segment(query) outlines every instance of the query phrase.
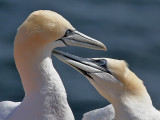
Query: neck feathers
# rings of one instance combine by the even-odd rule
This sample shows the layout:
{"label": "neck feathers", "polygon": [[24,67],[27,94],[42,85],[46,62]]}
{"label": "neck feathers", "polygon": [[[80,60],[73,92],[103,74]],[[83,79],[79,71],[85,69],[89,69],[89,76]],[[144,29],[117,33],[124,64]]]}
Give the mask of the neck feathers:
{"label": "neck feathers", "polygon": [[19,119],[27,120],[35,118],[35,119],[42,120],[48,120],[52,119],[57,120],[74,120],[74,118],[71,110],[68,104],[66,92],[62,82],[57,72],[54,68],[52,62],[51,55],[51,51],[53,46],[49,46],[38,49],[38,47],[36,51],[29,50],[27,49],[31,47],[35,47],[36,46],[31,46],[27,48],[20,47],[18,44],[15,44],[15,51],[14,49],[15,59],[16,65],[20,75],[23,85],[25,92],[25,97],[21,104],[20,105],[12,114],[8,120],[21,120]]}
{"label": "neck feathers", "polygon": [[145,93],[147,93],[147,91],[144,85],[142,80],[141,80],[131,71],[127,68],[126,69],[126,70],[124,74],[124,76],[125,77],[121,78],[121,80],[124,85],[125,91],[128,92],[129,92],[134,95],[141,95]]}
{"label": "neck feathers", "polygon": [[134,119],[138,119],[142,120],[149,119],[154,119],[157,117],[154,117],[156,112],[156,115],[160,116],[160,113],[157,113],[157,111],[152,104],[152,101],[142,81],[131,71],[127,68],[126,69],[124,76],[119,78],[123,84],[124,86],[123,92],[121,96],[120,97],[119,101],[115,104],[114,103],[115,113],[115,120],[122,120],[127,119],[125,120]]}

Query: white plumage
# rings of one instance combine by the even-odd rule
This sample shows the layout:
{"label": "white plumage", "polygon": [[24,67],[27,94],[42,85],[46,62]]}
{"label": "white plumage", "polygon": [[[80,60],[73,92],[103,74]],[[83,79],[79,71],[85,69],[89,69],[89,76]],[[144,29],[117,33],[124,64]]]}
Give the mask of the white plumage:
{"label": "white plumage", "polygon": [[5,101],[1,102],[0,103],[0,120],[4,120],[16,107],[21,103],[19,102]]}
{"label": "white plumage", "polygon": [[93,110],[88,112],[84,114],[82,120],[113,120],[115,116],[114,108],[113,108],[112,104],[108,105],[106,107]]}

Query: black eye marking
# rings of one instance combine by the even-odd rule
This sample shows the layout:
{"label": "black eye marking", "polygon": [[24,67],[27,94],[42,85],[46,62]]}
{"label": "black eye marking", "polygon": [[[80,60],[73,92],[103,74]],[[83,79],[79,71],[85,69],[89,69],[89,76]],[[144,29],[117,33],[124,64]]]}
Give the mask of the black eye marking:
{"label": "black eye marking", "polygon": [[106,68],[107,61],[103,59],[99,60],[95,60],[99,65],[105,68]]}
{"label": "black eye marking", "polygon": [[107,61],[105,59],[93,60],[95,59],[90,59],[90,61],[91,61],[99,66],[100,66],[106,70],[106,72],[112,75],[112,74],[107,68]]}
{"label": "black eye marking", "polygon": [[66,37],[70,35],[73,31],[69,29],[68,29],[63,37]]}
{"label": "black eye marking", "polygon": [[91,61],[96,64],[106,69],[106,67],[107,61],[104,59],[94,60],[92,59]]}

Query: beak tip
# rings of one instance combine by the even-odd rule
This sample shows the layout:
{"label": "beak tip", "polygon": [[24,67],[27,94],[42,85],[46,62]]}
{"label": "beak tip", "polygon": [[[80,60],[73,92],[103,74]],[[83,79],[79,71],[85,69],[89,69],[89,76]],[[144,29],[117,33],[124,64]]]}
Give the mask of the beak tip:
{"label": "beak tip", "polygon": [[104,51],[107,51],[107,49],[108,48],[104,47]]}
{"label": "beak tip", "polygon": [[107,51],[107,49],[105,45],[103,43],[101,46],[101,50]]}

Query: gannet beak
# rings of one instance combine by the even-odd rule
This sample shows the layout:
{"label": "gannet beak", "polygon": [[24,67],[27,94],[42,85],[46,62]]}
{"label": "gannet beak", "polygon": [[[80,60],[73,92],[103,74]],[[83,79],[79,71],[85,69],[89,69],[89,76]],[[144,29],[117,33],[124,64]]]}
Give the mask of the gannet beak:
{"label": "gannet beak", "polygon": [[76,69],[84,75],[88,77],[91,76],[88,74],[93,73],[106,72],[110,74],[112,73],[108,70],[107,69],[106,67],[103,67],[105,63],[105,66],[107,66],[106,63],[107,65],[107,61],[105,60],[100,62],[96,60],[93,59],[83,58],[77,56],[71,55],[71,54],[56,50],[54,50],[53,49],[52,54],[55,56],[59,59],[72,67]]}
{"label": "gannet beak", "polygon": [[97,40],[96,40],[81,33],[75,30],[72,30],[68,29],[63,37],[57,40],[61,40],[65,45],[70,46],[76,46],[88,48],[92,49],[101,50],[106,50],[106,46],[102,43]]}

